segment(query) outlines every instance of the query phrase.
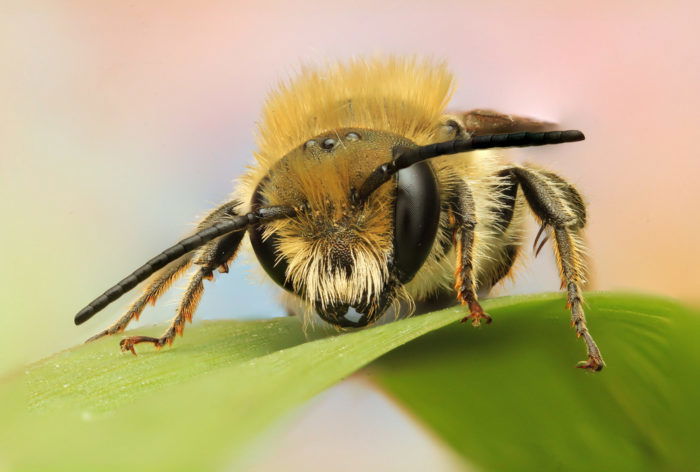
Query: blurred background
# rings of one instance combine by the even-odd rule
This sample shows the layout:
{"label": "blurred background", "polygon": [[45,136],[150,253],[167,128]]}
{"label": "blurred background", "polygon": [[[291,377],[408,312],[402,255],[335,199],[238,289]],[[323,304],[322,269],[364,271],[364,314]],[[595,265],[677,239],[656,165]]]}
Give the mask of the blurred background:
{"label": "blurred background", "polygon": [[[550,167],[577,185],[589,203],[588,241],[593,262],[594,288],[646,291],[697,302],[700,282],[697,207],[700,202],[697,132],[700,121],[700,50],[697,46],[700,12],[696,2],[614,1],[599,2],[491,1],[280,2],[192,1],[121,2],[2,0],[0,6],[0,246],[4,251],[0,265],[0,376],[47,355],[80,342],[113,321],[129,301],[127,296],[78,329],[71,322],[76,311],[112,284],[185,233],[199,214],[224,200],[252,157],[256,122],[268,91],[280,80],[293,76],[300,65],[371,54],[418,54],[447,60],[456,77],[457,90],[451,105],[455,110],[483,107],[555,121],[585,131],[588,140],[575,145],[515,151],[511,158]],[[281,436],[276,457],[290,461],[309,435],[335,437],[360,447],[380,436],[386,447],[376,461],[401,451],[409,464],[443,464],[433,470],[451,470],[451,458],[381,393],[373,391],[364,380],[353,380],[318,397]],[[230,274],[209,285],[196,319],[269,317],[283,314],[273,290],[254,275],[254,261],[244,259],[233,266]],[[551,256],[546,251],[498,293],[554,291],[560,286]],[[142,323],[152,324],[170,318],[178,289],[155,309],[146,310]]]}

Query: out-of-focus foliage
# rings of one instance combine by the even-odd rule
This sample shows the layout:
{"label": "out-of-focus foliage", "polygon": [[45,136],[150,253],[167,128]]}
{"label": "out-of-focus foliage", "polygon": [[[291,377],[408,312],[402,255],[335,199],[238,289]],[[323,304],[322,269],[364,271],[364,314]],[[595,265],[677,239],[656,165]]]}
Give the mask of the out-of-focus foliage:
{"label": "out-of-focus foliage", "polygon": [[625,470],[680,470],[691,462],[694,404],[697,391],[698,352],[693,343],[698,321],[672,301],[634,296],[590,294],[589,319],[609,365],[601,374],[591,374],[572,368],[584,350],[567,325],[561,295],[495,299],[484,304],[496,321],[490,326],[477,330],[453,322],[463,314],[459,307],[343,335],[326,330],[303,331],[300,321],[290,318],[256,322],[211,322],[192,326],[173,348],[156,354],[144,345],[138,358],[118,353],[115,338],[63,351],[0,383],[0,467],[25,470],[208,470],[235,464],[245,446],[286,412],[336,382],[392,350],[372,365],[370,373],[410,410],[470,462],[489,470],[560,469]]}
{"label": "out-of-focus foliage", "polygon": [[598,374],[586,374],[572,368],[572,333],[562,321],[562,308],[560,299],[531,299],[500,309],[492,326],[475,333],[453,324],[398,348],[374,364],[375,379],[419,419],[477,467],[490,471],[555,470],[608,470],[623,471],[698,470],[700,454],[694,442],[700,431],[697,402],[700,398],[700,352],[694,339],[700,334],[700,318],[667,299],[613,294],[595,294],[588,297],[590,327],[604,354],[608,367]]}

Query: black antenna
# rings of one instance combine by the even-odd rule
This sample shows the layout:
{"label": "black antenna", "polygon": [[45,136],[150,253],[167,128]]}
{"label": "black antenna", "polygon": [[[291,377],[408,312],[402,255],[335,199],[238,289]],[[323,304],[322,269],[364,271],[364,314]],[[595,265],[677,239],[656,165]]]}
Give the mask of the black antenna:
{"label": "black antenna", "polygon": [[412,148],[398,147],[393,150],[393,160],[376,168],[365,181],[356,196],[359,202],[366,200],[373,192],[392,177],[395,173],[416,163],[439,156],[459,153],[482,149],[497,148],[537,146],[581,141],[586,138],[581,131],[575,130],[565,131],[533,132],[524,132],[476,136],[468,139],[459,139]]}
{"label": "black antenna", "polygon": [[273,206],[261,208],[245,215],[234,216],[227,220],[213,225],[196,233],[172,246],[153,258],[91,302],[75,316],[75,324],[80,325],[92,317],[102,309],[145,280],[155,272],[178,258],[218,237],[233,232],[243,230],[250,226],[266,221],[291,217],[296,213],[293,208],[285,206]]}

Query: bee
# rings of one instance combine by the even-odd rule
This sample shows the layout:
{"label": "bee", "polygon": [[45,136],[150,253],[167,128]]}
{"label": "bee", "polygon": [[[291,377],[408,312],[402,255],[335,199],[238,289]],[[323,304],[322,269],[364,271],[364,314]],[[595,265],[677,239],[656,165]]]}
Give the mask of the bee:
{"label": "bee", "polygon": [[89,340],[120,333],[191,267],[191,274],[171,325],[161,337],[131,336],[120,340],[121,349],[136,354],[134,345],[151,342],[157,348],[171,344],[192,318],[203,292],[205,279],[212,280],[215,271],[226,274],[246,236],[260,264],[269,277],[286,292],[287,305],[292,313],[315,317],[342,329],[369,326],[391,310],[447,293],[466,307],[463,320],[475,326],[492,321],[479,302],[479,297],[510,274],[524,243],[524,225],[529,213],[541,224],[533,247],[539,252],[547,240],[551,240],[574,329],[587,348],[587,359],[577,366],[598,372],[605,364],[587,327],[582,302],[586,271],[582,231],[586,222],[586,207],[578,190],[557,174],[534,166],[509,163],[496,148],[535,146],[584,140],[580,130],[556,131],[551,123],[485,110],[446,112],[446,107],[453,91],[453,78],[443,63],[397,57],[358,60],[302,70],[295,80],[283,83],[269,95],[258,131],[255,164],[238,182],[231,198],[202,218],[193,234],[162,252],[94,300],[74,317],[78,325],[148,278],[145,289],[119,320]]}

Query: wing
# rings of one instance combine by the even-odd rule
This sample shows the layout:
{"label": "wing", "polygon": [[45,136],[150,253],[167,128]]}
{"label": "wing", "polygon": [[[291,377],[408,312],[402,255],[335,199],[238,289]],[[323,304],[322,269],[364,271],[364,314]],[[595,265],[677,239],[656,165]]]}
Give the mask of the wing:
{"label": "wing", "polygon": [[471,136],[476,136],[486,134],[521,132],[539,132],[556,130],[559,127],[554,123],[539,120],[532,118],[514,115],[500,113],[493,110],[485,109],[476,109],[464,112],[455,112],[450,114],[459,120],[467,133]]}

